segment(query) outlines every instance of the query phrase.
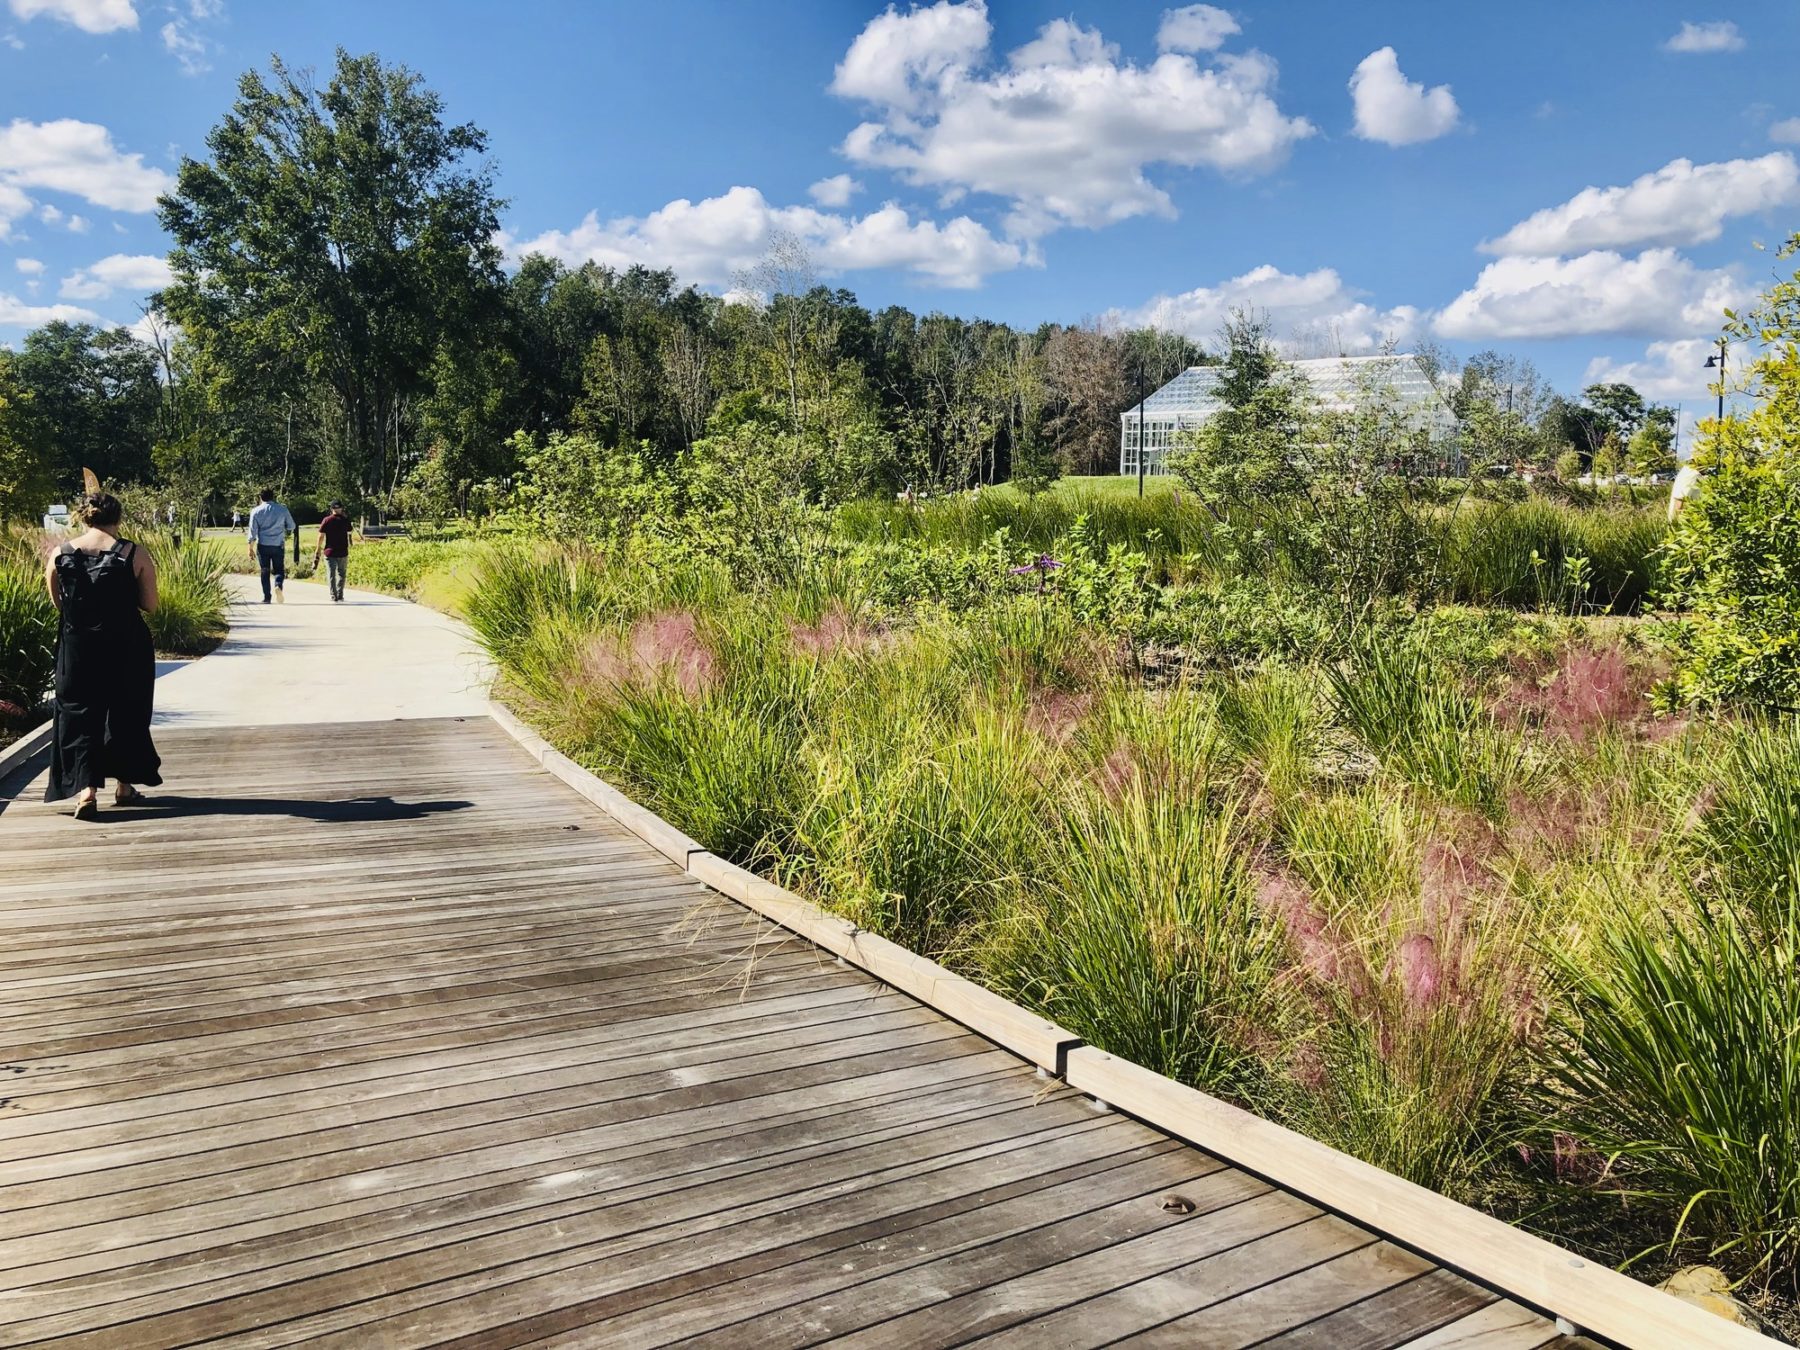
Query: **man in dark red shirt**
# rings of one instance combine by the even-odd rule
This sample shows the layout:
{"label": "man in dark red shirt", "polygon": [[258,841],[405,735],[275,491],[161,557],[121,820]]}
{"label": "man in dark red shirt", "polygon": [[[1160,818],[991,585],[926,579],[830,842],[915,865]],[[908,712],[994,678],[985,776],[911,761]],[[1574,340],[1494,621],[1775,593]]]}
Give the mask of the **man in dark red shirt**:
{"label": "man in dark red shirt", "polygon": [[314,562],[315,570],[321,553],[326,561],[331,598],[335,602],[343,602],[347,563],[352,525],[340,502],[332,501],[329,512],[320,523]]}

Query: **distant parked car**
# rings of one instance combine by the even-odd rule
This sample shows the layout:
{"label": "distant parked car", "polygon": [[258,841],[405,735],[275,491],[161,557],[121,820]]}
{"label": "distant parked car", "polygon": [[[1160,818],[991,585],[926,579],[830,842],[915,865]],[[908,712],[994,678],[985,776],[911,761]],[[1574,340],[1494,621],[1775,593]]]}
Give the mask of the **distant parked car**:
{"label": "distant parked car", "polygon": [[69,512],[67,506],[62,504],[49,505],[44,513],[42,526],[45,531],[67,530],[70,522]]}

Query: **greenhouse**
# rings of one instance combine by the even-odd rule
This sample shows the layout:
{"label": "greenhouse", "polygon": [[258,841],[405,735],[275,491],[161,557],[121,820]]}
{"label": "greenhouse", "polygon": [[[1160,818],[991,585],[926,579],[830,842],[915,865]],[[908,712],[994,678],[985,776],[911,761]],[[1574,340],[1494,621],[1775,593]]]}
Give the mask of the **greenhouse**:
{"label": "greenhouse", "polygon": [[[1325,411],[1347,411],[1369,393],[1387,394],[1396,399],[1414,423],[1447,440],[1455,434],[1458,424],[1445,399],[1413,355],[1393,355],[1298,360],[1288,367],[1304,377]],[[1181,431],[1198,427],[1226,406],[1215,392],[1224,372],[1221,366],[1196,366],[1187,369],[1143,400],[1142,413],[1136,404],[1122,414],[1120,473],[1137,475],[1140,424],[1146,444],[1145,474],[1165,473],[1167,456]]]}

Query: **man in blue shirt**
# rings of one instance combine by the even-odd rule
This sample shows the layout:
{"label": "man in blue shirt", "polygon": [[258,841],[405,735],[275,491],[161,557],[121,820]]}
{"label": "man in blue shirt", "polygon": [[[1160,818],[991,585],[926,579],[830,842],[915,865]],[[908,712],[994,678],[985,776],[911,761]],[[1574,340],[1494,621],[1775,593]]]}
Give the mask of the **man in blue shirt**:
{"label": "man in blue shirt", "polygon": [[285,575],[285,544],[289,535],[298,535],[298,529],[288,509],[275,501],[272,490],[265,489],[260,492],[260,504],[250,513],[247,535],[252,557],[258,561],[264,604],[271,604],[271,571],[273,571],[273,600],[282,604]]}

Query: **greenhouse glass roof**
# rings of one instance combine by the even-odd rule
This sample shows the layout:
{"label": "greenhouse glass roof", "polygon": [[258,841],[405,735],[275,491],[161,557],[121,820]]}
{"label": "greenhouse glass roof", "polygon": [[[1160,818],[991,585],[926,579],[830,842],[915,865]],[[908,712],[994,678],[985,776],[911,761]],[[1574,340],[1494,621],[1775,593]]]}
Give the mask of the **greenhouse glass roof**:
{"label": "greenhouse glass roof", "polygon": [[[1363,390],[1391,390],[1400,403],[1430,410],[1431,419],[1453,427],[1454,421],[1446,403],[1415,358],[1409,355],[1298,360],[1288,364],[1306,379],[1325,408],[1338,411],[1354,406]],[[1145,417],[1175,418],[1185,422],[1203,420],[1225,407],[1215,392],[1224,372],[1217,366],[1190,367],[1143,401]],[[1136,404],[1123,415],[1127,421],[1137,415]]]}

